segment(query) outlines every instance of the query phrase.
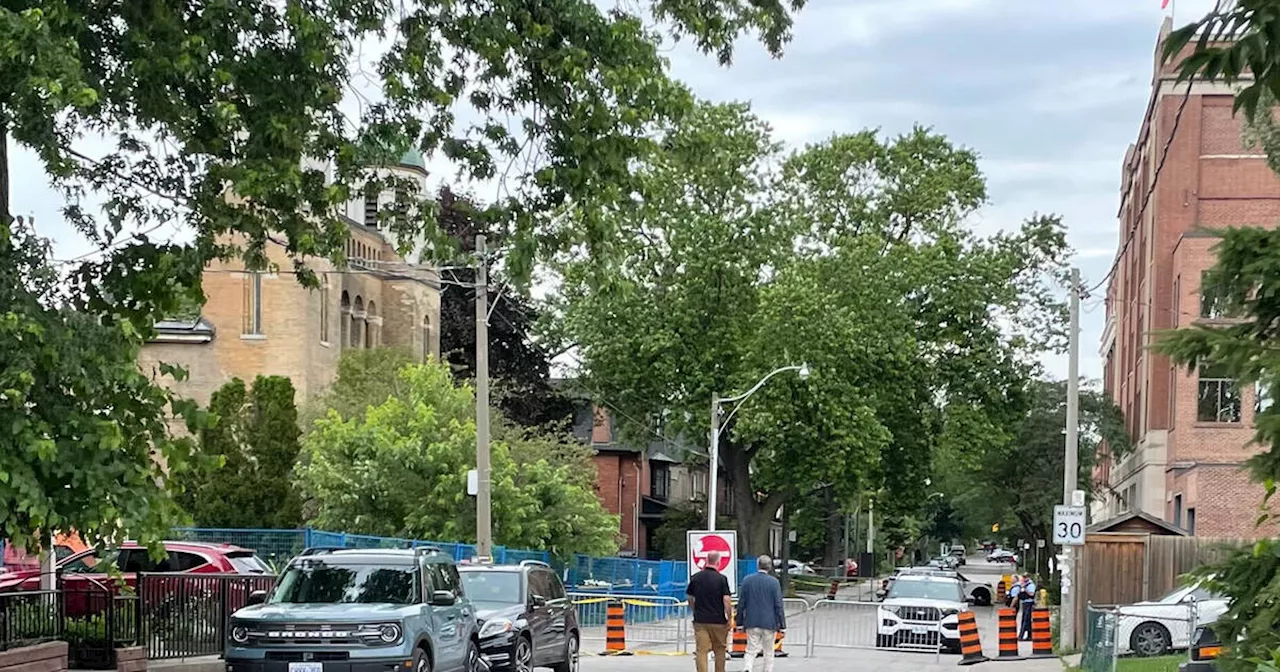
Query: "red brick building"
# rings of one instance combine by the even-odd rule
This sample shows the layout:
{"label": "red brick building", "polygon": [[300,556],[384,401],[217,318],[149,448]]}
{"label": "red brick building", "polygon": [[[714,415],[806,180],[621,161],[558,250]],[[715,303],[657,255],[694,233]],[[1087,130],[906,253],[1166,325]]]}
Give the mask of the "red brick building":
{"label": "red brick building", "polygon": [[[1102,520],[1128,512],[1146,512],[1198,536],[1259,536],[1253,521],[1263,490],[1243,472],[1243,462],[1257,450],[1251,444],[1256,404],[1269,402],[1210,368],[1188,372],[1149,350],[1160,331],[1200,323],[1228,323],[1231,318],[1222,314],[1211,290],[1201,291],[1202,274],[1213,266],[1215,238],[1205,230],[1236,226],[1274,226],[1280,219],[1280,183],[1259,149],[1246,148],[1241,137],[1241,121],[1232,115],[1232,92],[1228,86],[1196,82],[1187,93],[1186,83],[1178,83],[1172,66],[1160,66],[1158,56],[1171,26],[1167,19],[1157,48],[1151,97],[1135,144],[1127,149],[1122,170],[1119,249],[1106,289],[1106,325],[1100,349],[1104,362],[1104,388],[1122,408],[1135,450],[1118,462],[1101,460],[1094,475],[1104,492],[1094,505],[1094,520]],[[1163,168],[1156,171],[1167,143],[1169,148]]]}

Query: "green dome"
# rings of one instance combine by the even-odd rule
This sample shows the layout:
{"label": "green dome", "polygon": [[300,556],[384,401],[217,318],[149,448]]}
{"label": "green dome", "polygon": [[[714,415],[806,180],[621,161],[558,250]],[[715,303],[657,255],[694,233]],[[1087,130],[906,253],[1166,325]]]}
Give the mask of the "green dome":
{"label": "green dome", "polygon": [[418,168],[425,171],[426,167],[424,158],[421,152],[415,148],[410,148],[399,158],[399,165]]}

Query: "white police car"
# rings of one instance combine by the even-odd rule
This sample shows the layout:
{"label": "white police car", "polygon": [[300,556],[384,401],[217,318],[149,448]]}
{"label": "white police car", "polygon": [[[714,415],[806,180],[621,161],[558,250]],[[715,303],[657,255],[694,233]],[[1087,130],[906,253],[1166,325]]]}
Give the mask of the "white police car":
{"label": "white police car", "polygon": [[968,608],[969,603],[964,594],[960,581],[952,577],[904,574],[896,578],[883,602],[879,606],[877,614],[877,648],[916,648],[932,650],[938,646],[940,637],[942,647],[952,651],[959,649],[958,613]]}

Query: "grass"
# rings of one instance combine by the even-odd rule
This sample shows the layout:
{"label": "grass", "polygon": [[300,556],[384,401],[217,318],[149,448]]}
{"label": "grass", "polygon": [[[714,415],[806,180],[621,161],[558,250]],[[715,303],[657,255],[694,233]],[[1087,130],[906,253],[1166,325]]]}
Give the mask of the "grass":
{"label": "grass", "polygon": [[[1117,661],[1116,672],[1176,672],[1179,665],[1187,660],[1187,655],[1177,655],[1153,658],[1138,658],[1134,657],[1122,658]],[[1075,671],[1080,668],[1070,668]]]}

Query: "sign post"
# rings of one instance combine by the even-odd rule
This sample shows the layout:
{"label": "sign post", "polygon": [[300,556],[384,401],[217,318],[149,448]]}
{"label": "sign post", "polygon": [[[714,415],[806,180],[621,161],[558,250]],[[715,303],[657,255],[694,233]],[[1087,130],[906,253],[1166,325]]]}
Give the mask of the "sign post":
{"label": "sign post", "polygon": [[714,552],[720,554],[720,561],[717,570],[728,579],[731,592],[737,594],[737,548],[736,531],[687,531],[687,561],[689,578],[705,567],[708,555]]}

